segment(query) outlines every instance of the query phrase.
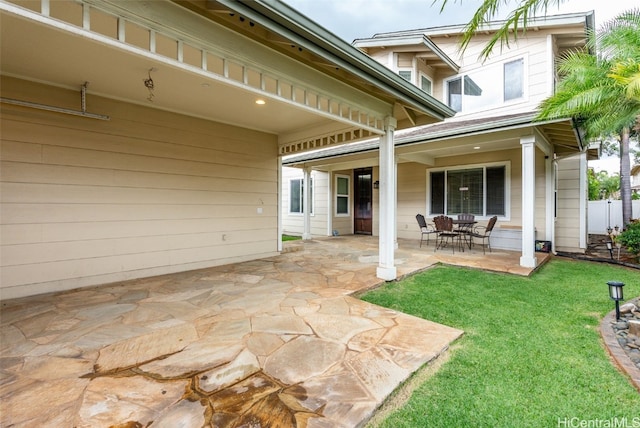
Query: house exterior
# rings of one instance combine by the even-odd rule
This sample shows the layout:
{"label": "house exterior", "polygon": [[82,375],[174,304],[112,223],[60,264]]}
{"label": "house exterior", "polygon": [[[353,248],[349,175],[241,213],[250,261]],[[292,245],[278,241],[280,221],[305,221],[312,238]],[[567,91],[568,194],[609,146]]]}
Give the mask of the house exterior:
{"label": "house exterior", "polygon": [[[419,235],[415,217],[419,212],[429,218],[439,214],[454,215],[470,211],[481,224],[494,215],[498,215],[498,225],[491,238],[492,247],[521,251],[521,266],[536,267],[534,240],[551,241],[554,251],[584,252],[587,244],[587,160],[597,155],[582,139],[578,125],[570,119],[534,123],[538,104],[553,93],[557,79],[556,58],[570,49],[585,49],[586,33],[593,28],[593,16],[591,12],[546,17],[534,20],[525,34],[484,61],[478,59],[481,49],[501,23],[491,23],[477,35],[464,53],[459,53],[458,40],[464,26],[450,26],[380,34],[354,41],[354,45],[410,82],[455,110],[457,115],[440,123],[417,126],[395,132],[395,154],[397,185],[396,203],[391,227],[398,238],[417,239]],[[376,235],[385,217],[381,211],[387,208],[379,199],[386,180],[379,172],[378,140],[372,140],[283,158],[283,231],[308,236],[360,233]],[[291,182],[303,179],[306,172],[313,178],[313,210],[305,230],[304,211],[291,212]],[[340,196],[349,199],[348,208],[338,206]],[[342,184],[348,191],[337,189]]]}
{"label": "house exterior", "polygon": [[630,172],[631,184],[631,188],[633,193],[640,194],[640,164],[637,164],[632,167]]}
{"label": "house exterior", "polygon": [[454,114],[453,110],[371,58],[277,0],[152,1],[140,2],[114,0],[4,1],[0,1],[1,186],[1,255],[0,298],[5,299],[261,258],[280,252],[281,215],[279,202],[281,157],[376,137],[391,147],[395,130],[439,121]]}

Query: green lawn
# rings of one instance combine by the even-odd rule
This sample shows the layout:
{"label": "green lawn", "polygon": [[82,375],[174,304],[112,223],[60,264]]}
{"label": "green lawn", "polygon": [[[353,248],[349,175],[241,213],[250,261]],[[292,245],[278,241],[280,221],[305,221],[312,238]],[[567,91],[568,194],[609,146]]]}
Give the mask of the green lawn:
{"label": "green lawn", "polygon": [[283,242],[296,240],[300,240],[301,238],[300,236],[284,235],[282,235],[282,240]]}
{"label": "green lawn", "polygon": [[599,263],[553,259],[530,278],[451,267],[439,266],[401,281],[388,284],[363,296],[363,300],[465,330],[465,335],[454,344],[449,361],[417,388],[406,403],[391,415],[379,426],[390,427],[552,427],[589,426],[626,426],[612,424],[626,422],[628,427],[640,427],[640,395],[610,361],[598,332],[599,321],[615,306],[608,296],[607,280],[617,280],[625,283],[624,293],[627,299],[640,295],[640,271]]}

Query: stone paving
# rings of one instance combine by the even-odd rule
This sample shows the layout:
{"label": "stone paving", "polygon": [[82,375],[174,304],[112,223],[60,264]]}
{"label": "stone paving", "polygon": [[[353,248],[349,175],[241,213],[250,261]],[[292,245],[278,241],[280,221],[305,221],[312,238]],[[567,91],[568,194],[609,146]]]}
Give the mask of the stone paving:
{"label": "stone paving", "polygon": [[[0,427],[361,427],[394,389],[420,367],[438,357],[462,331],[363,302],[349,295],[381,284],[375,276],[377,261],[377,239],[372,237],[339,237],[287,244],[287,252],[273,258],[2,302],[0,340]],[[496,251],[489,257],[473,251],[451,255],[428,247],[418,248],[418,241],[402,241],[395,255],[400,276],[443,262],[524,274],[531,272],[516,265],[520,254]]]}

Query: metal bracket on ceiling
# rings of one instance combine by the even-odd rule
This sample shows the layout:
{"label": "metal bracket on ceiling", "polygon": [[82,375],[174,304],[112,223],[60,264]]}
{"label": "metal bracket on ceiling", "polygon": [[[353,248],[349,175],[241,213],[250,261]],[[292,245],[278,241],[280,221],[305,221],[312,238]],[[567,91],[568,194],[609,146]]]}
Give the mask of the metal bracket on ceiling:
{"label": "metal bracket on ceiling", "polygon": [[10,98],[0,97],[0,102],[2,103],[37,109],[78,116],[100,120],[110,120],[109,116],[105,115],[90,113],[86,111],[86,90],[89,82],[85,82],[81,87],[81,111],[76,110],[26,101],[18,100]]}

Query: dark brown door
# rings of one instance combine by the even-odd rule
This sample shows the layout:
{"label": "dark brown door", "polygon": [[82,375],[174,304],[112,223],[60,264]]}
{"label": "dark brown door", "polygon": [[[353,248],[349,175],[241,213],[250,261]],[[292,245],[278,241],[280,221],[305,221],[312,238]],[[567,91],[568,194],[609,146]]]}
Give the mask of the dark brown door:
{"label": "dark brown door", "polygon": [[356,234],[372,234],[372,168],[360,169],[354,171],[355,188],[354,195],[354,230]]}

